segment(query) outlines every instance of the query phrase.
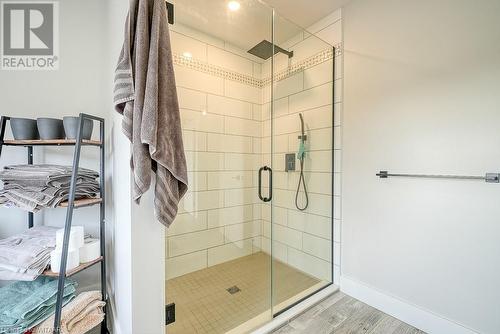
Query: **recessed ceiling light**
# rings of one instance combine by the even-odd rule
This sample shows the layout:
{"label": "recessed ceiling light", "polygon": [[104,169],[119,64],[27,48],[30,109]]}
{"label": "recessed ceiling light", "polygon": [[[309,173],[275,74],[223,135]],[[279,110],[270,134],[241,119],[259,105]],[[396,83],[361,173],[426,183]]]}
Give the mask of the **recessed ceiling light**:
{"label": "recessed ceiling light", "polygon": [[192,54],[189,52],[183,52],[183,57],[188,58],[192,58]]}
{"label": "recessed ceiling light", "polygon": [[228,4],[228,6],[229,10],[234,11],[235,11],[239,10],[241,5],[240,4],[238,1],[230,1]]}

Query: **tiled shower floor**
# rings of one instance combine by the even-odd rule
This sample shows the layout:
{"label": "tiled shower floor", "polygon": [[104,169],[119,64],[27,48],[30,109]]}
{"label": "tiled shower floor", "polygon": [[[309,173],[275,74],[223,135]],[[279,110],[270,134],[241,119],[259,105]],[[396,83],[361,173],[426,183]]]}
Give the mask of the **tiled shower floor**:
{"label": "tiled shower floor", "polygon": [[[225,333],[253,318],[268,312],[270,317],[271,290],[270,283],[270,258],[266,253],[258,253],[227,262],[166,281],[167,303],[176,303],[176,322],[167,326],[166,333],[171,334],[209,333],[218,334]],[[321,283],[321,281],[278,261],[274,261],[275,301],[276,305],[287,301]],[[241,291],[232,295],[226,290],[236,285]]]}

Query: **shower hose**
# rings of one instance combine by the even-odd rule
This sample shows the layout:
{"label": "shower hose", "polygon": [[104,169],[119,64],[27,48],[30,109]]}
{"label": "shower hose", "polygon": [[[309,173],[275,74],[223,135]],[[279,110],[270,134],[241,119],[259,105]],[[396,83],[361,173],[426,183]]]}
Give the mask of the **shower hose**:
{"label": "shower hose", "polygon": [[[298,210],[303,211],[307,209],[309,200],[308,199],[308,194],[305,182],[303,170],[304,162],[304,158],[300,159],[300,173],[298,185],[295,198],[295,204]],[[300,207],[298,199],[301,185],[302,183],[304,191],[305,198],[305,202],[304,206]]]}
{"label": "shower hose", "polygon": [[[309,201],[308,196],[304,175],[304,171],[305,149],[305,142],[306,138],[304,128],[304,123],[302,113],[299,114],[301,123],[301,130],[302,136],[301,134],[300,140],[299,151],[297,155],[300,162],[300,173],[295,199],[295,205],[298,210],[303,211],[307,209]],[[299,194],[302,183],[305,197],[305,204],[302,206],[299,205]]]}

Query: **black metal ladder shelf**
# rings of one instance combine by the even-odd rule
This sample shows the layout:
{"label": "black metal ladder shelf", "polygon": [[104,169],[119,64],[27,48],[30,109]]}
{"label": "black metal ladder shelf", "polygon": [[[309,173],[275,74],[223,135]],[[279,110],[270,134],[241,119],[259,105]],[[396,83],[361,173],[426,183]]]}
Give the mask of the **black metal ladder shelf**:
{"label": "black metal ladder shelf", "polygon": [[[105,147],[104,143],[105,137],[105,123],[103,118],[81,113],[80,113],[78,127],[77,138],[72,140],[63,139],[59,140],[5,140],[5,133],[7,122],[11,118],[7,116],[2,116],[0,122],[0,158],[4,146],[16,146],[27,147],[28,155],[28,164],[33,164],[33,146],[74,146],[72,169],[69,197],[67,201],[60,204],[59,207],[66,209],[66,216],[65,220],[62,255],[59,274],[54,273],[49,270],[45,271],[43,275],[58,278],[58,286],[54,325],[54,334],[60,334],[60,323],[63,305],[64,286],[66,278],[100,263],[101,285],[101,290],[103,301],[107,302],[106,275],[105,234]],[[70,233],[73,217],[73,209],[81,207],[92,206],[99,205],[100,209],[100,258],[88,263],[83,264],[73,270],[66,272]],[[99,147],[100,151],[100,169],[99,174],[100,194],[100,198],[84,199],[75,199],[76,183],[82,146],[92,146]],[[84,140],[82,137],[84,120],[99,121],[100,129],[99,140]],[[104,309],[105,315],[103,322],[101,324],[101,334],[109,333],[107,326],[107,304]],[[28,227],[32,228],[34,224],[34,213],[28,212]]]}

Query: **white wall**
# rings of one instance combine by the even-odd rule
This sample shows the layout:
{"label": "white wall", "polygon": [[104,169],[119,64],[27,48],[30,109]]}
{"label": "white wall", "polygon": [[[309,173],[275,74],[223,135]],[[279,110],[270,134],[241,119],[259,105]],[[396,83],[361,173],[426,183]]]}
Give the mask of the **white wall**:
{"label": "white wall", "polygon": [[[125,17],[128,6],[127,1],[116,0],[105,3],[97,0],[83,1],[68,0],[60,3],[60,70],[52,72],[12,72],[2,71],[0,75],[0,88],[2,92],[3,114],[13,116],[34,118],[44,116],[61,118],[66,115],[76,115],[83,112],[103,117],[107,120],[106,135],[107,228],[108,288],[110,300],[108,312],[113,333],[133,333],[133,304],[136,309],[147,309],[148,301],[133,303],[132,294],[132,237],[129,168],[129,144],[121,132],[121,118],[113,111],[112,96],[114,69],[123,40]],[[27,228],[26,213],[20,210],[0,208],[0,238],[23,231]],[[73,148],[35,148],[35,163],[52,163],[71,164]],[[98,236],[98,207],[76,209],[73,224],[84,224],[87,230]],[[66,210],[52,209],[35,215],[35,222],[62,227]],[[26,150],[10,147],[3,150],[1,165],[26,162]],[[97,288],[99,283],[99,266],[79,274],[78,279],[81,288]],[[82,155],[82,166],[98,170],[98,152],[97,148],[87,147]],[[148,290],[143,286],[157,290],[146,281],[136,291]],[[140,325],[150,323],[150,315],[136,322]],[[157,304],[161,305],[163,301],[161,293],[156,295],[160,300]],[[94,137],[98,136],[98,128],[94,127]],[[157,307],[157,313],[163,313],[163,307]],[[136,255],[140,257],[144,254],[137,250]],[[164,270],[160,270],[158,276],[162,277]],[[114,207],[119,207],[115,214]]]}
{"label": "white wall", "polygon": [[500,141],[500,43],[499,2],[495,0],[474,1],[458,0],[422,1],[360,0],[352,2],[344,8],[345,77],[344,106],[342,287],[345,291],[430,333],[497,333],[500,326],[500,291],[497,286],[500,279],[500,208],[498,204],[500,185],[474,181],[392,178],[382,181],[374,176],[380,169],[403,173],[482,175],[487,172],[498,172],[500,168],[498,145]]}
{"label": "white wall", "polygon": [[[76,116],[81,112],[103,117],[107,114],[103,105],[105,98],[105,66],[102,61],[102,55],[105,51],[105,39],[102,32],[106,30],[104,7],[99,0],[84,1],[69,0],[59,3],[60,19],[60,67],[58,71],[0,71],[0,86],[2,105],[1,115],[26,118]],[[27,229],[27,213],[15,208],[0,208],[0,238],[4,238],[15,233],[19,233]],[[34,150],[34,163],[56,163],[72,165],[73,148],[43,148],[39,147]],[[75,211],[73,224],[85,226],[87,231],[97,236],[99,229],[98,207],[82,208]],[[63,227],[66,211],[62,209],[51,209],[35,214],[35,223]],[[22,148],[6,147],[2,153],[1,166],[18,163],[27,163],[27,150]],[[99,151],[92,146],[83,149],[81,165],[99,171]],[[91,270],[79,274],[80,288],[98,287],[99,282],[99,271],[97,266]],[[99,131],[97,122],[94,126],[94,137],[98,138]],[[11,135],[9,125],[7,126],[7,136]]]}
{"label": "white wall", "polygon": [[[107,44],[108,48],[105,59],[106,63],[106,99],[105,104],[108,117],[108,170],[111,174],[108,186],[108,202],[111,206],[108,210],[107,234],[108,242],[108,288],[109,298],[108,311],[110,332],[120,334],[132,333],[133,313],[132,284],[132,233],[131,220],[132,210],[129,161],[130,153],[130,145],[127,138],[123,134],[121,130],[121,116],[114,111],[113,100],[113,88],[114,72],[123,41],[125,26],[125,20],[128,9],[128,2],[121,0],[107,1],[106,15],[107,25]],[[119,210],[113,210],[116,206]]]}
{"label": "white wall", "polygon": [[[3,114],[13,116],[34,118],[44,116],[61,118],[66,115],[76,115],[83,112],[103,117],[107,120],[106,151],[106,213],[109,304],[107,308],[111,333],[136,333],[155,334],[163,331],[164,315],[164,247],[163,228],[151,218],[151,212],[132,205],[130,192],[129,143],[121,131],[121,117],[113,110],[112,99],[114,70],[122,44],[128,1],[114,0],[105,3],[99,0],[83,1],[68,0],[60,3],[60,70],[53,72],[0,72],[0,88],[2,92]],[[20,210],[0,208],[0,238],[23,231],[27,228],[26,213]],[[73,148],[35,148],[35,163],[51,163],[72,164]],[[98,207],[76,209],[73,224],[85,225],[87,231],[98,235]],[[63,226],[65,210],[51,209],[35,215],[36,224]],[[26,150],[8,147],[3,150],[1,165],[26,162]],[[99,266],[90,269],[77,276],[81,288],[97,288],[99,283]],[[98,149],[87,146],[82,154],[82,166],[98,170]],[[98,136],[98,128],[94,127],[94,137]]]}
{"label": "white wall", "polygon": [[122,117],[113,110],[112,99],[114,71],[123,42],[126,15],[128,10],[128,1],[114,0],[108,3],[107,13],[109,38],[108,43],[109,48],[107,56],[107,99],[106,104],[109,115],[110,135],[111,133],[109,157],[112,166],[111,191],[111,198],[114,209],[108,226],[109,234],[109,283],[112,333],[121,334],[130,334],[135,333],[154,334],[163,332],[165,319],[165,283],[164,256],[165,250],[164,227],[155,220],[152,205],[152,192],[150,191],[142,197],[141,206],[131,202],[130,145],[128,140],[123,134],[121,128]]}

